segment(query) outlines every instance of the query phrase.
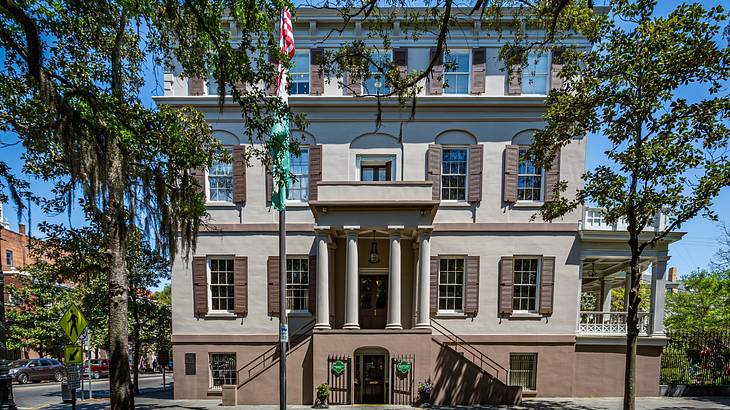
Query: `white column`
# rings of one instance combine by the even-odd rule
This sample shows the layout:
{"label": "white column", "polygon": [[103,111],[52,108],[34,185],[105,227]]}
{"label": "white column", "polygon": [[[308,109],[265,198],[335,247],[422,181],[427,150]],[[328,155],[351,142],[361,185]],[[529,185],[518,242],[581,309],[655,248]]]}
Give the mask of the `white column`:
{"label": "white column", "polygon": [[601,280],[601,295],[600,301],[601,307],[601,311],[605,312],[609,312],[611,310],[612,298],[611,292],[612,290],[611,286],[612,282],[611,278],[607,277],[603,277]]}
{"label": "white column", "polygon": [[388,308],[386,329],[397,330],[402,330],[401,319],[402,312],[401,301],[401,232],[404,226],[388,226],[390,238],[389,239],[390,246],[389,265]]}
{"label": "white column", "polygon": [[335,253],[336,245],[334,241],[330,241],[328,244],[328,249],[329,265],[328,263],[329,273],[328,275],[329,279],[329,302],[330,324],[332,327],[335,323],[335,275],[336,271],[335,258]]}
{"label": "white column", "polygon": [[345,318],[344,329],[359,329],[359,298],[358,294],[359,290],[358,253],[358,232],[359,226],[344,227],[347,235],[346,264],[346,272],[345,285],[346,289],[345,302]]}
{"label": "white column", "polygon": [[584,259],[585,258],[581,257],[579,262],[578,279],[577,306],[576,319],[576,331],[578,332],[580,331],[581,315],[581,305],[583,289],[582,287],[583,283],[583,269]]}
{"label": "white column", "polygon": [[329,227],[315,227],[317,234],[316,240],[317,242],[317,266],[316,301],[317,299],[315,329],[330,329],[329,306],[329,257],[328,253],[329,231]]}
{"label": "white column", "polygon": [[664,324],[664,307],[666,288],[666,268],[669,257],[661,257],[653,259],[652,263],[651,288],[650,322],[649,335],[662,335],[665,333]]}
{"label": "white column", "polygon": [[416,324],[416,328],[423,329],[430,329],[430,252],[430,243],[431,227],[419,227],[419,253],[418,276],[418,315]]}
{"label": "white column", "polygon": [[412,248],[412,252],[414,263],[412,277],[412,305],[411,303],[412,314],[410,320],[410,324],[411,328],[415,328],[417,323],[418,315],[418,301],[419,279],[419,242],[418,237],[413,241]]}

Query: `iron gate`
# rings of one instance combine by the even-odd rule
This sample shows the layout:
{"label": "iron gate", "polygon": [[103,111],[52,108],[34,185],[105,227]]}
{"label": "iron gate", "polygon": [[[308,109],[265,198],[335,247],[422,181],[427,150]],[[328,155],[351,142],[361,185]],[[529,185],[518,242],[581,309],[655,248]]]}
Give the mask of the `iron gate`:
{"label": "iron gate", "polygon": [[415,355],[407,354],[393,356],[391,360],[391,400],[390,404],[399,405],[411,405],[414,401],[414,385]]}

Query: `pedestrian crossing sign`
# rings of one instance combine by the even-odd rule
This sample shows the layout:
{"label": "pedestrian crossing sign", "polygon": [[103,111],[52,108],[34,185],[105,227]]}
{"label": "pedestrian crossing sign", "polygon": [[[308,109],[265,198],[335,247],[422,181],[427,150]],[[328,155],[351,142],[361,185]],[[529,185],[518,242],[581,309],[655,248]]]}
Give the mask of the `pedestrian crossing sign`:
{"label": "pedestrian crossing sign", "polygon": [[59,322],[61,327],[71,342],[76,342],[83,333],[87,326],[87,321],[76,305],[71,304]]}
{"label": "pedestrian crossing sign", "polygon": [[82,363],[83,359],[83,351],[81,346],[77,345],[67,345],[65,348],[65,365],[77,364]]}

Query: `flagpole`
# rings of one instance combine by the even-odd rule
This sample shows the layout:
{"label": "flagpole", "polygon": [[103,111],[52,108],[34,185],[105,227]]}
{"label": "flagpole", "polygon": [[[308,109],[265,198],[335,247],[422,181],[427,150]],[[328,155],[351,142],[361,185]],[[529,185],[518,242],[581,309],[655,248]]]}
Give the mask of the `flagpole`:
{"label": "flagpole", "polygon": [[[280,394],[280,410],[286,410],[286,354],[288,334],[288,329],[286,295],[286,285],[287,281],[286,272],[286,210],[284,209],[279,212],[279,287],[279,304],[280,338],[279,378]],[[286,331],[286,340],[284,335]]]}

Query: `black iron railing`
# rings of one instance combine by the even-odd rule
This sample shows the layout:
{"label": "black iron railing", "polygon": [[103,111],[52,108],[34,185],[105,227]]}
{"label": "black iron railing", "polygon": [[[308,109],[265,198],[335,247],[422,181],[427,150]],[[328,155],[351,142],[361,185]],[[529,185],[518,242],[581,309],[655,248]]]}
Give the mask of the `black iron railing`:
{"label": "black iron railing", "polygon": [[667,333],[667,343],[664,347],[661,360],[661,366],[660,379],[662,384],[716,385],[730,385],[730,331],[711,332],[673,331]]}

